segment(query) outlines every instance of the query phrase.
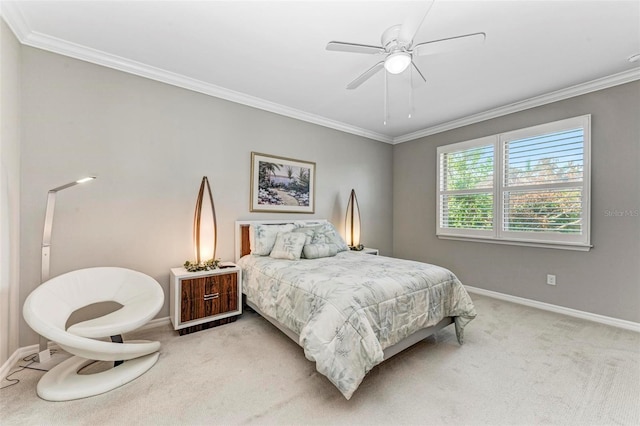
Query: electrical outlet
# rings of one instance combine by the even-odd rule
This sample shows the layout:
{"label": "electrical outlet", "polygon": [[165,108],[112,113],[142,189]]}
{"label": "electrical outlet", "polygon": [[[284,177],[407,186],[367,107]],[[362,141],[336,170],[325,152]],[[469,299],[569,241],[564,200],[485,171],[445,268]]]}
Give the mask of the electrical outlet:
{"label": "electrical outlet", "polygon": [[556,285],[556,275],[548,274],[547,275],[547,279],[546,283],[549,285]]}

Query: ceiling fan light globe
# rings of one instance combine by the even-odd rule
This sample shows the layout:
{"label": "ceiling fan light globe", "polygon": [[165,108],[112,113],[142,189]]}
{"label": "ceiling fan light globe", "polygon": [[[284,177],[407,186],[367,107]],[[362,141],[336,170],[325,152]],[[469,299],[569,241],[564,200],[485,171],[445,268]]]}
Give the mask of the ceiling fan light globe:
{"label": "ceiling fan light globe", "polygon": [[411,61],[411,55],[406,52],[398,52],[390,54],[385,61],[384,66],[387,71],[392,74],[399,74],[403,72],[410,65]]}

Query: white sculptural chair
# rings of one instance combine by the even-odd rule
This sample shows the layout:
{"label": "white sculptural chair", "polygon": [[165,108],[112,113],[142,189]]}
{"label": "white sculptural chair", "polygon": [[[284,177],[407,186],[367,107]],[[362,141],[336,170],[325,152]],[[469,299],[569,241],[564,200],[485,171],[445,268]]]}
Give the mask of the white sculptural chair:
{"label": "white sculptural chair", "polygon": [[[42,377],[37,386],[37,393],[41,398],[51,401],[65,401],[97,395],[111,390],[139,377],[154,365],[159,356],[160,342],[132,341],[122,342],[120,335],[137,329],[155,317],[164,304],[164,293],[158,282],[147,275],[129,269],[114,267],[97,267],[73,271],[53,278],[39,286],[28,296],[23,307],[23,316],[31,328],[39,334],[56,343],[61,348],[74,355],[49,371]],[[66,324],[71,314],[79,309],[95,303],[114,301],[122,305],[120,309],[103,316],[75,324],[66,329]],[[79,370],[96,361],[114,361],[116,366],[105,371],[93,374],[78,374]]]}

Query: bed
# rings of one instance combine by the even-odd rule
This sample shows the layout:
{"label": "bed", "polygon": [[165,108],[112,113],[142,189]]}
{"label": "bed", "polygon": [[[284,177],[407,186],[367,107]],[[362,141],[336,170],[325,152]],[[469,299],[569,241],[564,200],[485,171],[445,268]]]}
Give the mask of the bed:
{"label": "bed", "polygon": [[[450,324],[454,325],[458,342],[463,343],[465,325],[476,316],[473,303],[460,282],[451,271],[435,265],[344,250],[346,246],[334,227],[327,220],[285,221],[236,221],[236,262],[242,269],[243,291],[247,305],[274,325],[303,348],[306,358],[316,363],[317,370],[328,378],[346,398],[350,399],[367,373],[376,365]],[[289,252],[299,252],[300,241],[304,241],[299,256],[316,257],[317,248],[328,241],[338,248],[337,252],[315,258],[289,258]],[[283,247],[287,250],[286,255],[280,254]],[[296,233],[305,235],[302,240]]]}

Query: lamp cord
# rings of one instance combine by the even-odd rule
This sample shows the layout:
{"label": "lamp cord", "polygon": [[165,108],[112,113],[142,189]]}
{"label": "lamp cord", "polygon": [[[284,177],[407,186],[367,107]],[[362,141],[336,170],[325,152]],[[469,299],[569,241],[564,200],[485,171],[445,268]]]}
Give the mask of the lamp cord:
{"label": "lamp cord", "polygon": [[[20,366],[19,365],[17,369],[6,376],[5,376],[3,380],[9,382],[7,385],[0,387],[0,391],[1,390],[5,389],[20,383],[20,380],[18,379],[11,378],[13,375],[27,369],[46,372],[48,370],[36,368],[30,366],[36,362],[37,353],[33,353],[21,359],[24,362],[28,362],[26,365]],[[50,349],[52,353],[58,352],[54,349]]]}

